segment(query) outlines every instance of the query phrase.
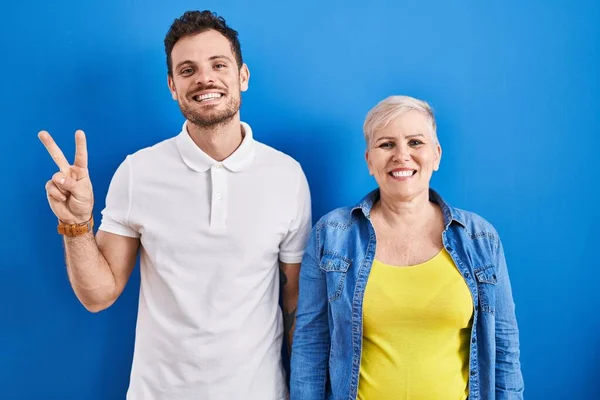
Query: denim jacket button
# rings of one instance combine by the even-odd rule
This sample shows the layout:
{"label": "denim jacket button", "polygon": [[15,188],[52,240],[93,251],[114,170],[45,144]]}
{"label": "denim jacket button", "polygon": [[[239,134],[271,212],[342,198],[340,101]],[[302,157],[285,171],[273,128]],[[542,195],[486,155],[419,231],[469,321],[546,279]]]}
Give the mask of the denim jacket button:
{"label": "denim jacket button", "polygon": [[470,275],[467,271],[464,275],[465,278],[468,279],[470,278]]}
{"label": "denim jacket button", "polygon": [[476,338],[472,338],[472,341],[471,341],[474,345],[476,342]]}

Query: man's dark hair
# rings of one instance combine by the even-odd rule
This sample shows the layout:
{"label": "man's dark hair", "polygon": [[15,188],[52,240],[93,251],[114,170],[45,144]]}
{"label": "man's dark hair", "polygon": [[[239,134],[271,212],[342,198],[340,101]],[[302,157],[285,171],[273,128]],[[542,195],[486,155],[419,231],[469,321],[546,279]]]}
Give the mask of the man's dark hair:
{"label": "man's dark hair", "polygon": [[165,38],[164,43],[167,60],[168,74],[172,77],[172,64],[171,53],[177,41],[184,37],[201,33],[209,30],[213,30],[217,31],[226,37],[230,43],[237,62],[238,68],[241,68],[243,61],[241,51],[241,46],[238,37],[238,33],[227,25],[224,19],[211,11],[205,10],[203,11],[187,11],[179,18],[174,21],[169,30]]}

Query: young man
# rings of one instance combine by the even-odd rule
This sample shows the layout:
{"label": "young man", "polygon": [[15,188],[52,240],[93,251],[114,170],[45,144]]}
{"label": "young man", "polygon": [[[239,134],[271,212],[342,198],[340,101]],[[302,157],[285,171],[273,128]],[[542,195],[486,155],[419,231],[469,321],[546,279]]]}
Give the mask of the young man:
{"label": "young man", "polygon": [[112,305],[123,290],[134,267],[138,251],[141,257],[141,286],[133,365],[127,399],[132,400],[252,399],[261,400],[280,400],[288,397],[281,360],[283,328],[279,299],[278,263],[280,268],[285,323],[290,339],[297,299],[299,267],[311,224],[311,208],[308,184],[300,165],[290,157],[254,140],[250,126],[240,120],[241,93],[248,88],[249,70],[243,62],[237,32],[228,27],[223,19],[208,11],[187,12],[173,23],[165,39],[169,89],[186,119],[180,134],[127,157],[117,170],[111,182],[98,233],[93,235],[93,192],[87,168],[86,136],[80,130],[76,134],[76,157],[72,166],[46,131],[38,135],[60,169],[46,185],[48,201],[59,222],[58,230],[64,237],[68,273],[75,295],[89,311],[98,312]]}

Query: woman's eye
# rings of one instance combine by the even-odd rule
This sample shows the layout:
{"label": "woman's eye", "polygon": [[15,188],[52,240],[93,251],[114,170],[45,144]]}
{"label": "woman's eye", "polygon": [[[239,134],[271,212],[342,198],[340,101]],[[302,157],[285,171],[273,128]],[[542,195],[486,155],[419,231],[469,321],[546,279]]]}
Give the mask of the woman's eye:
{"label": "woman's eye", "polygon": [[423,144],[423,142],[419,140],[414,139],[414,140],[409,141],[409,145],[412,146],[417,146]]}
{"label": "woman's eye", "polygon": [[385,142],[379,145],[380,148],[391,148],[395,145],[391,142]]}

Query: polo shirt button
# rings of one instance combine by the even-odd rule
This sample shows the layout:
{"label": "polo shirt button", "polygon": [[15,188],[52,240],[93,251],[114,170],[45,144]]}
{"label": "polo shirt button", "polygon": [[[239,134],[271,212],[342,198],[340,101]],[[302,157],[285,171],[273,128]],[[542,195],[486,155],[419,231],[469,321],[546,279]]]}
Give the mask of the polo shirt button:
{"label": "polo shirt button", "polygon": [[222,169],[222,164],[221,163],[217,163],[216,162],[215,167],[220,169],[221,167]]}
{"label": "polo shirt button", "polygon": [[221,193],[217,193],[216,196],[216,197],[219,201],[222,197]]}

